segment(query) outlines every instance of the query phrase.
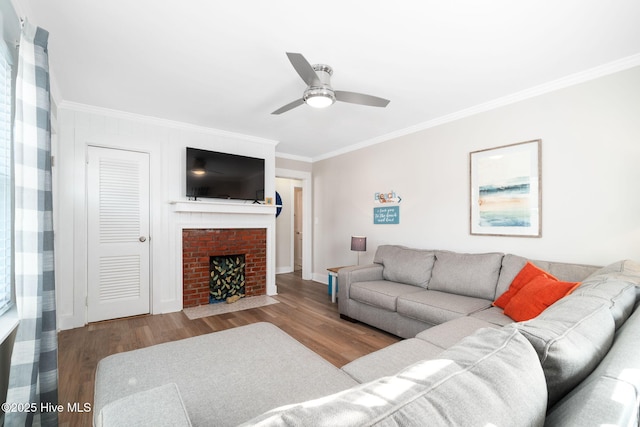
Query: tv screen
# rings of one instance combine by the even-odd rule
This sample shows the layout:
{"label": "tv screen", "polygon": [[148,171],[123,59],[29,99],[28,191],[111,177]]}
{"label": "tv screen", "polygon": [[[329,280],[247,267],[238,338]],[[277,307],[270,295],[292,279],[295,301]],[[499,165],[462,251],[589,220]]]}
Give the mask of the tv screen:
{"label": "tv screen", "polygon": [[212,151],[198,149],[187,147],[186,152],[186,196],[193,199],[206,198],[231,199],[258,201],[264,201],[265,168],[263,159]]}

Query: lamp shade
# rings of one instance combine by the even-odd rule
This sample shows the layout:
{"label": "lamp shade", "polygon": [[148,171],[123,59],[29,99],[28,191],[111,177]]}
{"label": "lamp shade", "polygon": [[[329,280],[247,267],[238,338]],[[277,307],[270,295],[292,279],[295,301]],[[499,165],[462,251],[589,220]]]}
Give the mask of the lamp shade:
{"label": "lamp shade", "polygon": [[366,240],[367,238],[363,236],[352,236],[351,239],[351,250],[354,251],[362,252],[366,251]]}

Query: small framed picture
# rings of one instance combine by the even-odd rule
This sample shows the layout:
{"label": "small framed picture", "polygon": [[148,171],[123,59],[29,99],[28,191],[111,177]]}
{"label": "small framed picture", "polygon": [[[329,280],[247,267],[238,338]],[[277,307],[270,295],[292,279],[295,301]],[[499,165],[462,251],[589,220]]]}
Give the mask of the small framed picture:
{"label": "small framed picture", "polygon": [[535,140],[478,151],[470,152],[470,235],[480,235],[532,237],[541,237],[541,140]]}
{"label": "small framed picture", "polygon": [[273,205],[273,198],[271,197],[266,197],[265,200],[265,204],[268,205]]}

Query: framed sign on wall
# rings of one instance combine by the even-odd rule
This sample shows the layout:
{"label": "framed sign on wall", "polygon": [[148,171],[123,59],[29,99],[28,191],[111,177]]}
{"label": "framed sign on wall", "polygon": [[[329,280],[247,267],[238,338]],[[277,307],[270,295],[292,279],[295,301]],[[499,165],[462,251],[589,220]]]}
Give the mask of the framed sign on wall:
{"label": "framed sign on wall", "polygon": [[541,140],[533,140],[470,153],[470,234],[475,235],[486,235],[532,237],[541,237]]}
{"label": "framed sign on wall", "polygon": [[375,192],[373,201],[374,203],[373,216],[374,224],[399,224],[400,218],[400,207],[399,205],[403,199],[393,190],[388,192]]}
{"label": "framed sign on wall", "polygon": [[399,210],[399,206],[387,206],[383,207],[374,207],[374,224],[399,224],[399,219],[400,215]]}

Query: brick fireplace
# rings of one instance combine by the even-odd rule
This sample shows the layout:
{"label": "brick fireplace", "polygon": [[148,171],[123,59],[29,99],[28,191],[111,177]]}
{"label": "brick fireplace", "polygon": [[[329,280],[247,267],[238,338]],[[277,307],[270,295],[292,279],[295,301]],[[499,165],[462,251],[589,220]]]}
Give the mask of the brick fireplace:
{"label": "brick fireplace", "polygon": [[183,308],[199,306],[209,303],[209,289],[210,263],[211,257],[241,254],[245,255],[245,296],[266,295],[267,264],[266,260],[267,246],[267,230],[262,228],[206,229],[196,229],[184,228],[182,232],[183,264]]}

